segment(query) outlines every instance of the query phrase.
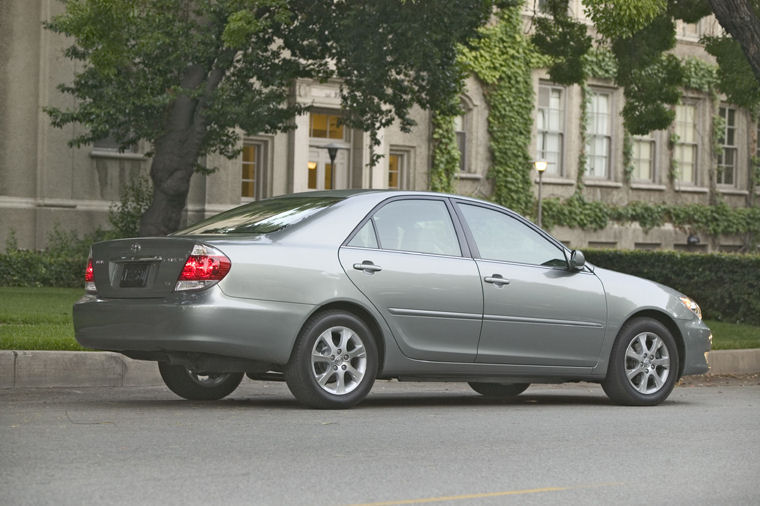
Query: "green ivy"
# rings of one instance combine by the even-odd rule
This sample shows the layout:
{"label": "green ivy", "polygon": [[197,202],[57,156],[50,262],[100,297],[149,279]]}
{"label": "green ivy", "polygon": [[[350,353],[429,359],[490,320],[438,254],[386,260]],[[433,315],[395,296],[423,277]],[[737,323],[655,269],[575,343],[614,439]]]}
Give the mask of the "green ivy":
{"label": "green ivy", "polygon": [[711,236],[753,234],[760,234],[760,208],[755,207],[743,208],[732,208],[723,203],[710,206],[695,204],[682,205],[674,204],[660,204],[640,202],[632,202],[622,207],[597,201],[589,202],[577,193],[566,200],[548,199],[543,202],[543,225],[547,228],[562,226],[587,230],[600,230],[608,226],[609,222],[626,223],[637,223],[646,231],[670,223],[679,230],[703,233]]}
{"label": "green ivy", "polygon": [[430,173],[430,187],[432,191],[449,193],[453,192],[454,178],[460,163],[460,152],[458,148],[454,126],[455,117],[448,115],[434,112],[432,121],[433,131],[433,142],[432,165]]}
{"label": "green ivy", "polygon": [[631,180],[632,174],[635,168],[633,164],[633,137],[626,127],[624,128],[623,143],[623,175],[625,183],[629,184]]}
{"label": "green ivy", "polygon": [[460,60],[482,81],[489,108],[488,118],[492,163],[488,175],[493,183],[493,197],[495,201],[525,215],[532,210],[534,205],[530,175],[532,166],[528,148],[531,138],[534,95],[531,70],[546,64],[546,58],[540,56],[522,30],[522,2],[516,2],[514,6],[501,9],[498,14],[498,22],[481,30],[481,38],[473,44],[473,49],[463,49]]}

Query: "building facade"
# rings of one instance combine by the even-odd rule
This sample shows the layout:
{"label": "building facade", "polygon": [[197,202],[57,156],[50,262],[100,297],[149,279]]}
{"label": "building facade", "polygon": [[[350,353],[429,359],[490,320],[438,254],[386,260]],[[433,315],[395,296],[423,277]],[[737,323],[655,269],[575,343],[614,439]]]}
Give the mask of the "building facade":
{"label": "building facade", "polygon": [[[532,142],[529,148],[533,157],[550,162],[542,180],[544,197],[567,198],[577,190],[580,151],[585,152],[587,163],[582,181],[585,198],[623,205],[629,202],[708,203],[710,196],[710,170],[719,167],[715,189],[728,206],[749,206],[751,157],[757,153],[758,126],[747,111],[689,89],[675,110],[676,120],[668,130],[630,138],[630,168],[624,168],[623,157],[626,139],[622,122],[623,92],[610,81],[591,79],[585,101],[581,87],[552,84],[544,70],[533,73],[535,100]],[[21,248],[42,248],[55,227],[84,233],[107,225],[108,208],[119,199],[120,191],[136,177],[147,174],[150,162],[143,154],[148,146],[136,146],[132,152],[119,152],[108,139],[85,148],[69,148],[67,143],[78,127],[53,128],[42,108],[47,105],[65,107],[73,99],[58,92],[56,84],[71,81],[77,65],[63,56],[64,39],[42,28],[41,22],[62,11],[63,4],[55,0],[10,0],[0,3],[0,249],[13,232]],[[342,126],[338,82],[299,81],[292,86],[291,100],[310,105],[309,113],[296,117],[296,129],[275,135],[244,134],[241,155],[235,160],[209,156],[204,165],[218,169],[210,176],[194,175],[185,219],[188,224],[244,202],[289,193],[322,189],[367,188],[428,189],[433,137],[430,112],[417,109],[412,112],[417,125],[410,134],[392,126],[380,132],[380,163],[370,168],[369,134]],[[456,192],[483,198],[491,196],[488,105],[479,81],[471,76],[461,99],[463,114],[453,122],[461,157],[456,183]],[[594,232],[558,227],[551,232],[571,247],[596,247],[734,250],[742,247],[744,238],[730,237],[708,240],[667,226],[645,231],[637,225],[616,225]],[[720,30],[716,21],[707,18],[694,25],[679,24],[677,56],[711,60],[699,43],[699,36]],[[714,116],[723,118],[723,148],[721,154],[712,153]],[[529,24],[537,2],[527,2],[524,13]],[[584,106],[587,119],[585,136],[581,135]],[[338,150],[333,164],[327,146]],[[675,159],[679,168],[675,177],[671,168]],[[572,7],[582,13],[579,0]]]}

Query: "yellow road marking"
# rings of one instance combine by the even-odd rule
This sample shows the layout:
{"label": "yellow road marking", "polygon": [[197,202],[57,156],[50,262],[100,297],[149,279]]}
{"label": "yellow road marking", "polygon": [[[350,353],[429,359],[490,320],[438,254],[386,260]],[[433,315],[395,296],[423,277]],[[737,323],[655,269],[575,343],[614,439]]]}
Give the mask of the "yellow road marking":
{"label": "yellow road marking", "polygon": [[412,504],[420,504],[438,502],[465,500],[528,494],[574,490],[586,488],[593,488],[617,485],[622,485],[622,483],[606,483],[602,484],[595,484],[566,487],[545,487],[541,488],[517,490],[496,492],[470,494],[413,499],[364,503],[358,504],[353,506],[388,506]]}

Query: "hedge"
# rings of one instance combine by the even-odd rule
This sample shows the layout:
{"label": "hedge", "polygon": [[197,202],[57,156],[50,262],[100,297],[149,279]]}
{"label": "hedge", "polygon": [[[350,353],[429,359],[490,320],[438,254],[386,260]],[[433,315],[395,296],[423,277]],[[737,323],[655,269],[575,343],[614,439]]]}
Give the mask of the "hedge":
{"label": "hedge", "polygon": [[720,253],[710,254],[639,250],[584,250],[585,258],[594,265],[634,275],[655,281],[671,287],[693,298],[700,304],[705,318],[733,322],[760,325],[760,255],[745,255]]}

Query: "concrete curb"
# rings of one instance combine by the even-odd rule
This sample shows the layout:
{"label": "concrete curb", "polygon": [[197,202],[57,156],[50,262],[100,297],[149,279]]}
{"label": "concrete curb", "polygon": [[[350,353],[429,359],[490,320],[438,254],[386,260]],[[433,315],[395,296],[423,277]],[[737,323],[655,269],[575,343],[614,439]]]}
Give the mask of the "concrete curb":
{"label": "concrete curb", "polygon": [[[0,350],[0,388],[49,387],[119,387],[158,386],[163,385],[156,364],[152,362],[135,360],[113,352],[25,351],[12,351]],[[760,373],[760,348],[747,350],[720,350],[710,352],[708,359],[711,366],[710,375],[727,375]]]}

